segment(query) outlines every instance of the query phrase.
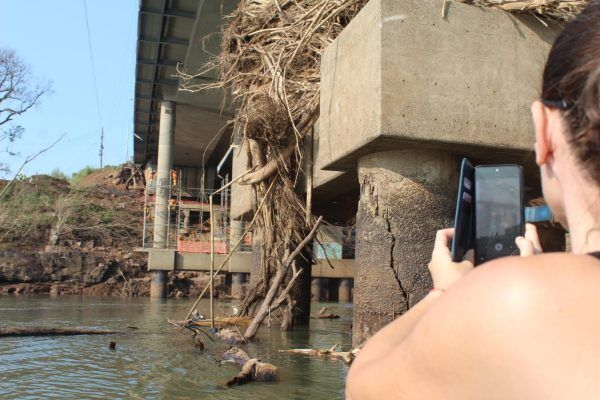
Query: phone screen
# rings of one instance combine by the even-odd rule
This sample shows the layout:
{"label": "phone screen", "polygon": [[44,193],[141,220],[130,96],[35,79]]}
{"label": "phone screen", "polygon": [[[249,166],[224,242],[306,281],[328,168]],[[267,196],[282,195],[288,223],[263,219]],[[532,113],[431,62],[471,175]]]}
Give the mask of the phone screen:
{"label": "phone screen", "polygon": [[517,254],[518,250],[515,243],[515,238],[523,234],[522,178],[522,172],[520,166],[485,166],[476,168],[475,177],[475,251],[476,263],[480,264],[495,258]]}

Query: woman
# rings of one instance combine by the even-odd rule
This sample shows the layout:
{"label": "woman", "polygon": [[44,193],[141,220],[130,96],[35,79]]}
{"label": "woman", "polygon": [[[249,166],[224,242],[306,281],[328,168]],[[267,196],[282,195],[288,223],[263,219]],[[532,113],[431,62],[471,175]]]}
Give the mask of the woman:
{"label": "woman", "polygon": [[423,300],[403,316],[383,329],[367,342],[349,372],[346,391],[351,400],[374,399],[565,399],[600,398],[600,1],[594,0],[580,16],[566,26],[551,50],[544,73],[542,99],[533,104],[536,160],[541,172],[544,197],[560,222],[570,231],[573,253],[542,254],[534,227],[528,225],[525,237],[516,239],[523,257],[499,259],[474,269],[470,262],[452,263],[448,246],[453,234],[452,229],[438,231],[430,267],[435,288]]}

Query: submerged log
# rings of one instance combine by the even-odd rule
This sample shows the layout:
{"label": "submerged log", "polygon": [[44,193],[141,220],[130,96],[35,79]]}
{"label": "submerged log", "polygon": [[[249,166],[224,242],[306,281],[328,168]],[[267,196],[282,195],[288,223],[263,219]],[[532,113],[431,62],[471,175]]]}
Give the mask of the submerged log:
{"label": "submerged log", "polygon": [[343,360],[346,365],[350,365],[353,361],[355,357],[359,352],[361,348],[356,348],[346,352],[336,351],[340,344],[337,344],[330,349],[319,350],[321,349],[295,349],[279,350],[279,352],[284,353],[298,354],[310,356],[314,356],[321,357],[325,356],[339,358]]}
{"label": "submerged log", "polygon": [[335,319],[340,318],[340,316],[336,314],[330,313],[327,312],[328,308],[326,307],[322,307],[317,314],[315,314],[311,315],[311,318],[320,319]]}
{"label": "submerged log", "polygon": [[[252,321],[252,317],[246,317],[216,317],[214,323],[215,328],[220,329],[231,327],[244,326],[248,326]],[[183,327],[194,327],[198,328],[203,327],[211,327],[211,321],[207,319],[195,320],[189,319],[187,320],[168,320],[169,324],[175,325]]]}
{"label": "submerged log", "polygon": [[241,334],[238,330],[233,330],[228,328],[224,328],[216,331],[216,336],[221,340],[230,344],[234,346],[240,343],[247,343],[247,341]]}
{"label": "submerged log", "polygon": [[37,336],[61,336],[84,335],[100,335],[115,334],[119,332],[108,330],[102,330],[82,328],[68,328],[46,327],[5,327],[0,329],[0,337],[14,337]]}
{"label": "submerged log", "polygon": [[250,358],[246,352],[235,347],[232,347],[224,354],[222,363],[230,362],[242,367],[240,373],[227,381],[226,386],[241,385],[252,381],[259,382],[273,382],[279,380],[279,372],[277,367],[269,363],[264,363],[256,358]]}

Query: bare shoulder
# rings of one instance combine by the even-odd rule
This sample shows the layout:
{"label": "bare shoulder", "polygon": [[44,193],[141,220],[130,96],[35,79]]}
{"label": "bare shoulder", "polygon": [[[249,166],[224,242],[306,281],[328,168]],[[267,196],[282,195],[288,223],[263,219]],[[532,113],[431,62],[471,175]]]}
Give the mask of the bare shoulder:
{"label": "bare shoulder", "polygon": [[[581,353],[592,359],[600,356],[600,340],[595,334],[600,328],[600,319],[595,310],[600,298],[597,288],[600,284],[600,262],[591,257],[565,254],[548,254],[527,258],[512,258],[502,259],[477,268],[449,289],[424,316],[412,332],[405,345],[407,354],[416,354],[420,360],[428,360],[424,368],[440,382],[451,372],[460,382],[470,382],[457,390],[456,398],[464,398],[485,388],[497,387],[502,395],[498,398],[513,398],[511,394],[522,393],[527,388],[533,387],[530,382],[532,369],[545,379],[555,379],[558,364],[575,371],[581,365],[596,366],[595,361],[582,360]],[[538,394],[528,398],[552,398]],[[443,384],[439,390],[451,390]],[[594,349],[582,348],[584,344]],[[572,363],[576,358],[580,364]]]}
{"label": "bare shoulder", "polygon": [[[593,298],[600,297],[596,289],[600,284],[600,262],[593,257],[563,253],[550,253],[526,258],[514,257],[500,259],[478,267],[449,290],[447,298],[439,303],[440,308],[461,308],[468,307],[472,313],[491,313],[495,315],[508,313],[516,318],[522,316],[527,321],[534,323],[540,319],[530,317],[530,313],[540,314],[579,305]],[[496,323],[505,323],[503,319],[497,319]]]}
{"label": "bare shoulder", "polygon": [[557,290],[563,290],[571,287],[584,288],[590,285],[597,287],[600,283],[600,261],[590,256],[565,253],[550,253],[529,257],[512,257],[496,260],[477,268],[463,281],[454,290],[499,290],[498,294],[509,291],[514,294],[514,291],[527,291],[531,298],[548,295],[555,296]]}

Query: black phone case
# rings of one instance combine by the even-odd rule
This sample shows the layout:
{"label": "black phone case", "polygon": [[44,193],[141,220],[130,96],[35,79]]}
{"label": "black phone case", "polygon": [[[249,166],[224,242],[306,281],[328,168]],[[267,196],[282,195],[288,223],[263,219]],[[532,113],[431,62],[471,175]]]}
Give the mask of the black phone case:
{"label": "black phone case", "polygon": [[[462,261],[464,256],[468,250],[472,249],[474,245],[474,215],[475,200],[474,196],[475,190],[475,183],[474,179],[475,169],[466,157],[461,162],[461,173],[459,178],[456,205],[454,221],[454,238],[451,247],[451,254],[453,262],[458,262]],[[471,196],[471,212],[468,216],[468,220],[465,220],[463,215],[465,204],[465,193]],[[471,188],[465,187],[464,179],[469,179],[471,183]],[[464,233],[465,229],[470,232]]]}

